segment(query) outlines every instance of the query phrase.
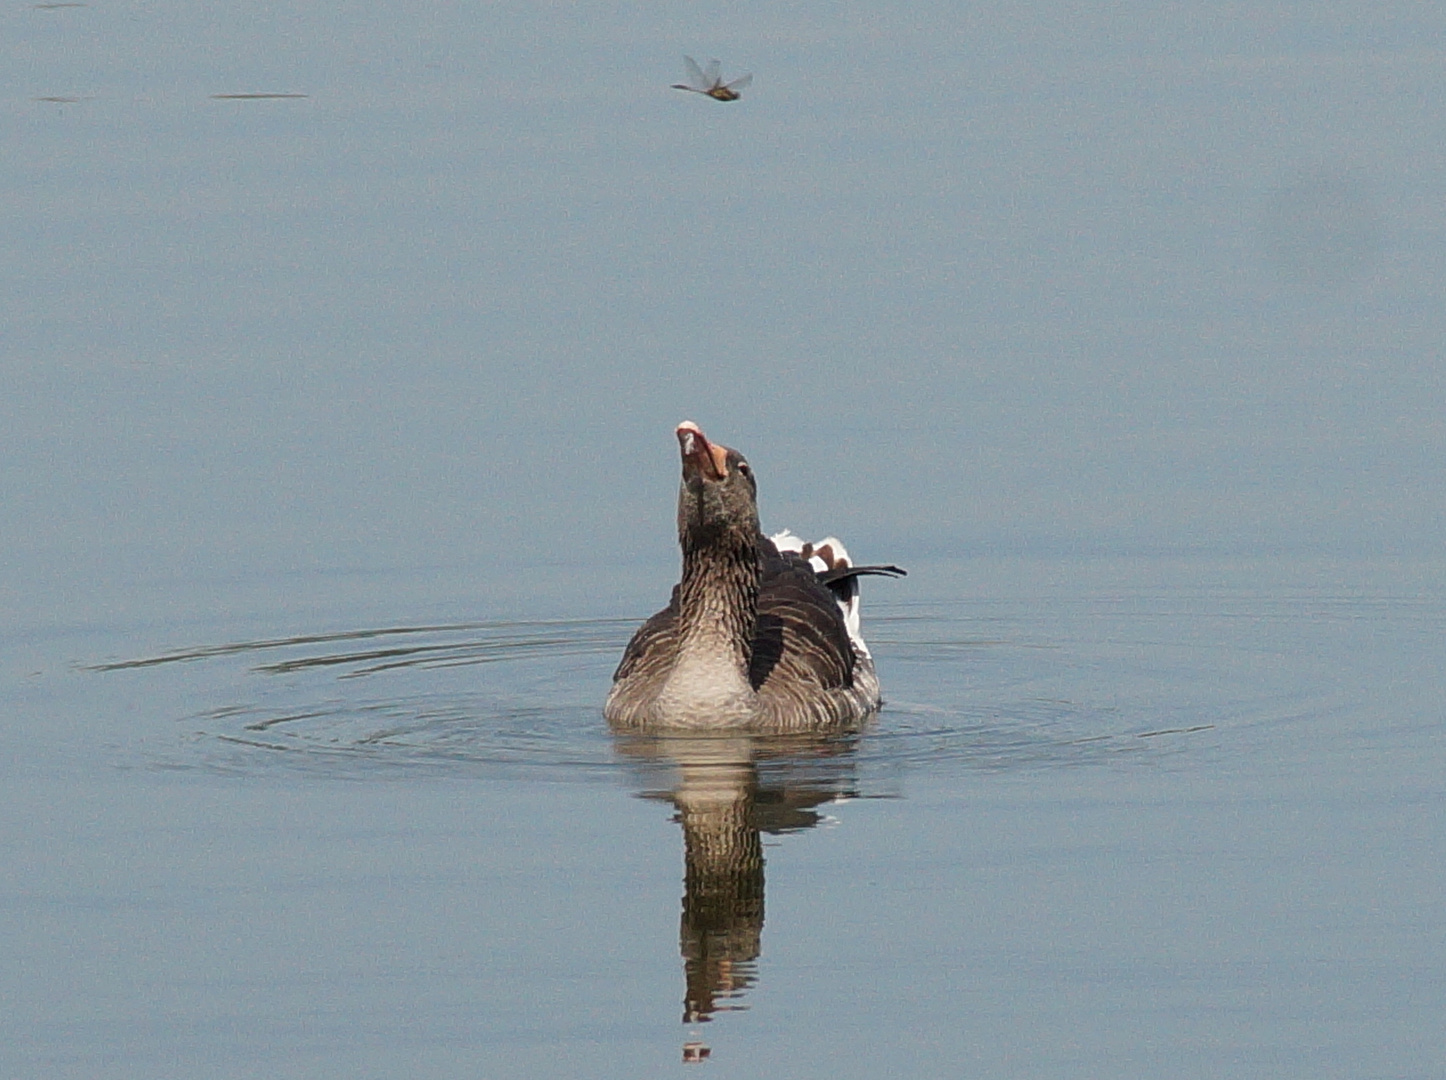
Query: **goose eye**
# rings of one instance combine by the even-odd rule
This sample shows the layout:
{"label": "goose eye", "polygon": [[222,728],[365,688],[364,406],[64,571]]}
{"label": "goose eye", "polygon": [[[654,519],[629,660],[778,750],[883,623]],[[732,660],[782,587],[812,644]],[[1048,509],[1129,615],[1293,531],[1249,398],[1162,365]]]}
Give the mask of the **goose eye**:
{"label": "goose eye", "polygon": [[751,468],[746,461],[740,460],[737,464],[737,468],[740,473],[746,477],[751,476]]}

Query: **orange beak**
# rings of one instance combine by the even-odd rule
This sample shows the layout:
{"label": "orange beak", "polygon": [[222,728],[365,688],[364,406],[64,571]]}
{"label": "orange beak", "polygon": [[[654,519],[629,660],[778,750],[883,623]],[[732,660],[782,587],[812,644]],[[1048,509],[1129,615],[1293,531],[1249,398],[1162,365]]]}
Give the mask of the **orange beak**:
{"label": "orange beak", "polygon": [[692,468],[706,479],[717,481],[727,476],[727,448],[710,442],[698,426],[693,421],[684,421],[677,426],[676,434],[679,441],[685,479]]}

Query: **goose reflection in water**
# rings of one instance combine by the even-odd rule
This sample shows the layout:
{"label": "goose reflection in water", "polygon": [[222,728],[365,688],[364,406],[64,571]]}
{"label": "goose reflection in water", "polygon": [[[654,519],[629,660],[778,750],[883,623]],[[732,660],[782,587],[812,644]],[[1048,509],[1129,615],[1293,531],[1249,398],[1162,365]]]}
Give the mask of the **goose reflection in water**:
{"label": "goose reflection in water", "polygon": [[[861,794],[856,772],[856,733],[827,736],[743,737],[617,735],[618,753],[635,762],[653,781],[659,769],[668,773],[668,787],[645,786],[643,797],[672,803],[684,833],[684,888],[679,937],[685,984],[682,1022],[693,1026],[711,1021],[715,1013],[747,1009],[741,998],[756,983],[765,911],[763,837],[807,830],[826,820],[819,806]],[[684,1062],[699,1062],[712,1053],[706,1044],[693,1039],[683,1046]]]}

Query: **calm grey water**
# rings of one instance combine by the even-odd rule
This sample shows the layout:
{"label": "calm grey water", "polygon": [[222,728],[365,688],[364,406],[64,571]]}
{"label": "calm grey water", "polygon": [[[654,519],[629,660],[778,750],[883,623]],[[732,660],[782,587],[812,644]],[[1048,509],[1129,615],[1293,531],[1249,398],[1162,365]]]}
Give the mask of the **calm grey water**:
{"label": "calm grey water", "polygon": [[668,1070],[697,1042],[724,1075],[878,1075],[1437,1076],[1445,1058],[1440,794],[1445,606],[1438,563],[1274,560],[987,560],[922,563],[870,620],[891,703],[861,737],[816,745],[760,740],[614,741],[597,706],[629,624],[613,618],[375,627],[275,640],[223,641],[224,621],[191,647],[145,656],[118,654],[136,635],[123,629],[46,639],[7,693],[12,752],[6,778],[4,1070],[10,1075],[648,1075]]}
{"label": "calm grey water", "polygon": [[[679,1070],[746,1076],[1439,1078],[1446,1071],[1443,769],[1446,187],[1442,11],[1408,3],[1207,7],[907,4],[268,5],[90,2],[15,5],[0,14],[0,806],[0,1075],[21,1077],[648,1076]],[[889,702],[873,727],[843,741],[613,740],[599,711],[622,642],[674,581],[672,425],[687,417],[751,457],[767,527],[843,536],[859,558],[906,564],[907,580],[867,583],[865,621]],[[756,77],[741,101],[725,105],[673,91],[686,53]]]}

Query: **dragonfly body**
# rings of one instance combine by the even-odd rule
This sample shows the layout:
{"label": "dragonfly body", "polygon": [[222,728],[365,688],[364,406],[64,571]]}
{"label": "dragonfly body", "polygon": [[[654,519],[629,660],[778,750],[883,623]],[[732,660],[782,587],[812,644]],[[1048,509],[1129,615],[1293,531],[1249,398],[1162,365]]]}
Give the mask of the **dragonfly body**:
{"label": "dragonfly body", "polygon": [[711,60],[706,69],[702,68],[690,57],[685,56],[685,62],[691,82],[684,84],[674,84],[672,88],[701,94],[719,101],[735,101],[741,97],[741,91],[751,83],[752,74],[745,75],[725,84],[721,77],[721,63],[718,59]]}

